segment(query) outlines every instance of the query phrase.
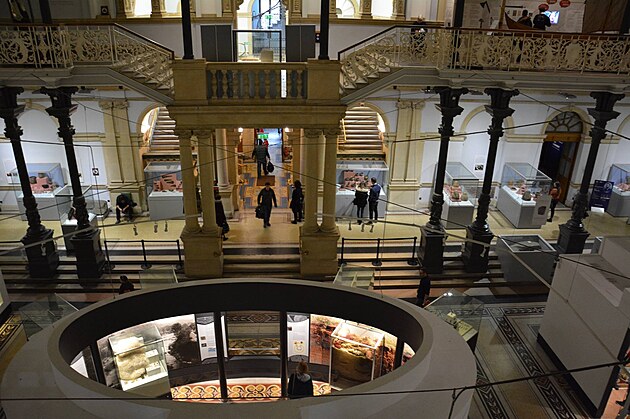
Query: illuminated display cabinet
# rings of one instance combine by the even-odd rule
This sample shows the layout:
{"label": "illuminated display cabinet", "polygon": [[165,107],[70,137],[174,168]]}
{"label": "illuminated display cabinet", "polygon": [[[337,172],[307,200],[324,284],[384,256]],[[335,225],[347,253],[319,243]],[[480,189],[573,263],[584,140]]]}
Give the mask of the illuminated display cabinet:
{"label": "illuminated display cabinet", "polygon": [[[27,167],[31,189],[38,205],[38,211],[42,220],[58,220],[58,212],[56,208],[57,203],[54,196],[66,186],[65,180],[60,163],[29,163]],[[23,204],[23,194],[21,190],[17,192],[17,201],[18,207],[22,220],[26,220],[26,210]],[[16,184],[20,183],[16,167],[10,173],[10,182]]]}
{"label": "illuminated display cabinet", "polygon": [[461,163],[457,162],[448,162],[446,168],[444,186],[443,192],[444,200],[442,215],[443,220],[446,220],[445,225],[446,228],[462,228],[471,223],[473,219],[474,207],[477,201],[477,197],[479,182],[477,177]]}
{"label": "illuminated display cabinet", "polygon": [[613,216],[622,217],[626,217],[630,216],[630,164],[613,164],[609,172],[608,180],[614,183],[608,207],[606,211]]}

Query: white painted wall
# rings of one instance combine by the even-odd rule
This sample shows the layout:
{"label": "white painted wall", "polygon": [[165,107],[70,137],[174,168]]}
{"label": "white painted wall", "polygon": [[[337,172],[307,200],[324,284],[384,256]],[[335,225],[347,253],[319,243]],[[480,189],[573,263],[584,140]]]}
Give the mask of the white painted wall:
{"label": "white painted wall", "polygon": [[434,9],[437,10],[437,0],[415,0],[411,1],[407,1],[407,15],[408,19],[413,20],[419,16],[423,16],[427,20],[432,19],[432,3],[436,3]]}

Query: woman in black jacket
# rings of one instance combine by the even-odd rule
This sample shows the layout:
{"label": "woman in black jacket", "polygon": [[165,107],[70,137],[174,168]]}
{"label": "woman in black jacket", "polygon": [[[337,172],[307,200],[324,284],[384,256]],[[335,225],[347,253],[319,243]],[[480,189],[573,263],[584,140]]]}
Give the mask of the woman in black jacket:
{"label": "woman in black jacket", "polygon": [[355,190],[355,197],[352,203],[357,206],[357,218],[359,218],[357,224],[362,224],[362,219],[364,215],[364,210],[368,202],[368,189],[365,188],[365,184],[361,183]]}
{"label": "woman in black jacket", "polygon": [[292,193],[291,201],[289,206],[293,213],[294,219],[290,223],[295,224],[302,221],[302,213],[304,196],[303,194],[301,182],[297,179],[294,183],[294,189]]}
{"label": "woman in black jacket", "polygon": [[288,385],[288,396],[292,399],[313,396],[313,381],[308,369],[308,365],[305,361],[300,361],[296,369],[295,373],[291,374]]}

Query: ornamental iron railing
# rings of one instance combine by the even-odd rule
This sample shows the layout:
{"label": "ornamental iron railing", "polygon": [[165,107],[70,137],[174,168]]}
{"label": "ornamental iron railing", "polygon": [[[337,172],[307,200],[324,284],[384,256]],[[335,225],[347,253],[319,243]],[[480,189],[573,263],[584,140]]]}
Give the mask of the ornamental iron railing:
{"label": "ornamental iron railing", "polygon": [[144,37],[116,24],[104,25],[0,25],[0,66],[9,67],[13,66],[22,67],[67,69],[77,66],[107,66],[145,85],[172,97],[173,91],[173,74],[170,62],[174,59],[174,52]]}
{"label": "ornamental iron railing", "polygon": [[516,31],[442,28],[428,28],[418,33],[418,27],[408,26],[394,26],[347,48],[337,53],[342,65],[340,84],[342,91],[356,89],[402,67],[423,67],[441,69],[474,70],[573,72],[586,73],[605,73],[623,75],[630,73],[630,36],[598,35],[536,31]]}

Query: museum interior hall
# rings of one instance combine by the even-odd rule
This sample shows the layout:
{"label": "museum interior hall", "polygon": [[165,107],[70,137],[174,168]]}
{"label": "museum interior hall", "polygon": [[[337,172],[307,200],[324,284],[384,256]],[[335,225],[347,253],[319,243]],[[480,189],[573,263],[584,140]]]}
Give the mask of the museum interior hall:
{"label": "museum interior hall", "polygon": [[630,69],[630,1],[542,0],[306,0],[0,0],[0,418],[238,418],[369,417],[493,419],[512,418],[625,418],[630,416]]}

